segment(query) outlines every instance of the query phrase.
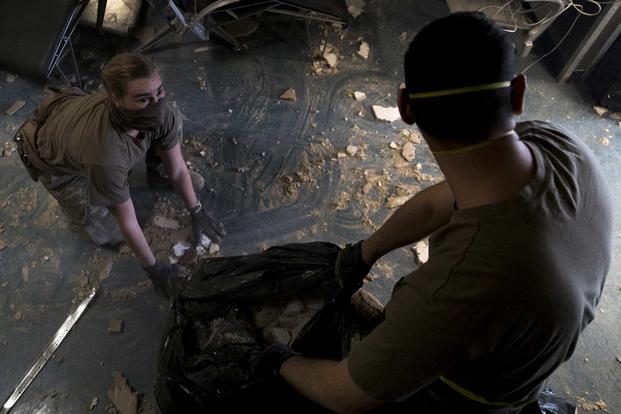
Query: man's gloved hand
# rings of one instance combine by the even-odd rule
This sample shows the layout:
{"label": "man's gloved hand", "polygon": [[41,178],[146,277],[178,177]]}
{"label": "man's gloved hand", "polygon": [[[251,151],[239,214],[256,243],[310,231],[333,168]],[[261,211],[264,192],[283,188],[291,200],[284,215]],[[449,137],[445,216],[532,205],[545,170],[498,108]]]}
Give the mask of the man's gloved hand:
{"label": "man's gloved hand", "polygon": [[249,365],[251,376],[258,378],[265,378],[276,379],[280,378],[280,370],[284,362],[288,359],[293,356],[299,355],[286,345],[276,344],[264,350],[257,349],[249,351]]}
{"label": "man's gloved hand", "polygon": [[341,281],[343,286],[351,287],[355,290],[362,286],[364,277],[370,272],[372,265],[367,264],[363,259],[362,250],[362,245],[363,241],[360,241],[355,244],[349,244],[339,252],[337,258],[335,266],[335,276]]}
{"label": "man's gloved hand", "polygon": [[221,239],[227,234],[222,223],[217,221],[211,214],[207,213],[203,207],[199,204],[198,209],[190,212],[193,236],[193,241],[196,246],[200,245],[201,239],[201,234],[203,233],[214,243],[220,243]]}
{"label": "man's gloved hand", "polygon": [[161,262],[157,262],[153,265],[148,267],[142,266],[147,273],[149,278],[153,284],[157,294],[167,299],[172,300],[181,289],[178,266]]}

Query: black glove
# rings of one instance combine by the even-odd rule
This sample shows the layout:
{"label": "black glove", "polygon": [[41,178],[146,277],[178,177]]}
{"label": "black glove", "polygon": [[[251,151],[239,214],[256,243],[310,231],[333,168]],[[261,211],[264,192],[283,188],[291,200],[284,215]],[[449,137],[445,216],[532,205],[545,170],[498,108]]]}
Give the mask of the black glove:
{"label": "black glove", "polygon": [[349,244],[344,248],[339,251],[336,261],[335,268],[335,276],[341,281],[342,285],[351,288],[355,291],[362,286],[363,280],[371,270],[372,266],[368,264],[363,260],[362,249],[362,240],[355,244]]}
{"label": "black glove", "polygon": [[153,284],[157,294],[167,299],[172,300],[182,288],[181,283],[181,279],[179,276],[179,270],[178,266],[161,262],[157,262],[153,265],[148,267],[142,266],[147,273],[149,278]]}
{"label": "black glove", "polygon": [[205,211],[202,206],[195,212],[190,212],[191,217],[193,236],[193,241],[195,246],[200,245],[201,239],[201,234],[203,233],[214,243],[220,243],[222,237],[226,236],[226,232],[222,223],[217,221],[213,216]]}
{"label": "black glove", "polygon": [[298,354],[294,352],[291,348],[285,345],[277,344],[270,347],[264,350],[254,349],[249,352],[249,365],[251,376],[275,379],[280,378],[280,370],[284,362],[289,358]]}

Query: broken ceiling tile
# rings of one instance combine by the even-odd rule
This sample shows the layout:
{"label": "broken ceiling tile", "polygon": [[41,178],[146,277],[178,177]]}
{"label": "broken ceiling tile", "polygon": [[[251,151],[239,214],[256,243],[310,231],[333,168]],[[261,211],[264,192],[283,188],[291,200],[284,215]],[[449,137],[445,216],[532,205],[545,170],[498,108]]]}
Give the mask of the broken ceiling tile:
{"label": "broken ceiling tile", "polygon": [[375,115],[376,119],[383,121],[389,122],[393,122],[397,120],[401,119],[399,111],[397,107],[385,107],[377,105],[372,105],[372,109]]}
{"label": "broken ceiling tile", "polygon": [[297,101],[297,98],[295,90],[292,88],[290,88],[281,94],[280,99],[285,100],[293,101],[293,102]]}

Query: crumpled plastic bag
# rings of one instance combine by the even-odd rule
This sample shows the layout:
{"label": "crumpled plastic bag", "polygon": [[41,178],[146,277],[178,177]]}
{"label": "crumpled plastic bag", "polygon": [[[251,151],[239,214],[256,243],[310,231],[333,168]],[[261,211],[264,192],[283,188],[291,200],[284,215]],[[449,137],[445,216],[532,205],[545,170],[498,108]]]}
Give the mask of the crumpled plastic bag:
{"label": "crumpled plastic bag", "polygon": [[168,327],[160,348],[155,393],[160,409],[164,414],[233,412],[264,407],[273,412],[321,412],[325,410],[299,396],[281,381],[252,378],[249,371],[248,357],[251,350],[275,343],[283,343],[310,357],[340,359],[347,355],[355,329],[349,303],[352,292],[343,290],[334,275],[334,265],[340,248],[332,243],[314,242],[272,247],[261,253],[253,255],[207,259],[200,264],[188,287],[182,290],[173,304]]}

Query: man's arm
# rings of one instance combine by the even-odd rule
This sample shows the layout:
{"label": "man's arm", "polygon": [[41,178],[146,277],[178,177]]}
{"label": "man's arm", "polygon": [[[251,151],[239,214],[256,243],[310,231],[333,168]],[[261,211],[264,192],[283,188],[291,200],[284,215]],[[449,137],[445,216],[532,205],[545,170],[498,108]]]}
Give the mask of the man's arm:
{"label": "man's arm", "polygon": [[425,189],[418,193],[402,206],[370,237],[362,243],[362,254],[365,262],[370,265],[387,253],[398,248],[414,243],[428,236],[449,221],[453,213],[454,199],[452,192],[447,182],[444,181]]}
{"label": "man's arm", "polygon": [[130,199],[120,204],[112,206],[110,209],[115,218],[124,237],[131,250],[136,256],[144,267],[149,267],[155,264],[155,258],[145,238],[141,228],[137,220],[132,200]]}
{"label": "man's arm", "polygon": [[196,206],[198,200],[192,184],[191,178],[180,149],[180,144],[177,144],[168,150],[160,151],[159,154],[163,162],[166,173],[175,190],[181,197],[186,207],[190,210]]}
{"label": "man's arm", "polygon": [[301,394],[310,400],[339,413],[357,413],[366,411],[383,403],[374,399],[367,394],[354,383],[349,373],[346,359],[339,361],[313,359],[296,356],[287,359],[283,364],[280,370],[281,377],[291,385]]}

